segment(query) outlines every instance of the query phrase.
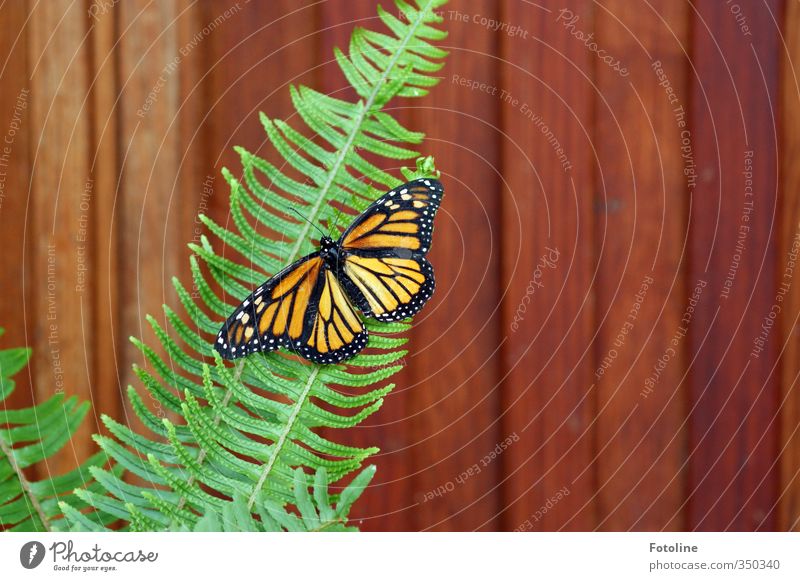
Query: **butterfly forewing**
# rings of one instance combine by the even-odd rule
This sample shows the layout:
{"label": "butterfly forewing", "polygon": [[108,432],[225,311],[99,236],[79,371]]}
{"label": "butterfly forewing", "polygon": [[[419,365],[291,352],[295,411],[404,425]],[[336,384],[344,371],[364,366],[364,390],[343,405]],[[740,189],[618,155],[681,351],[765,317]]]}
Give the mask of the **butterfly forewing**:
{"label": "butterfly forewing", "polygon": [[340,240],[341,247],[347,252],[366,254],[397,253],[401,255],[411,253],[422,255],[426,254],[430,248],[432,238],[433,220],[442,200],[443,190],[441,183],[437,180],[429,179],[419,179],[395,188],[370,205],[351,225],[343,234]]}
{"label": "butterfly forewing", "polygon": [[308,333],[309,321],[314,314],[316,301],[322,290],[320,274],[325,265],[318,252],[299,260],[263,284],[244,300],[224,324],[217,337],[215,348],[225,359],[235,359],[256,351],[272,351],[282,346],[295,348],[300,346]]}

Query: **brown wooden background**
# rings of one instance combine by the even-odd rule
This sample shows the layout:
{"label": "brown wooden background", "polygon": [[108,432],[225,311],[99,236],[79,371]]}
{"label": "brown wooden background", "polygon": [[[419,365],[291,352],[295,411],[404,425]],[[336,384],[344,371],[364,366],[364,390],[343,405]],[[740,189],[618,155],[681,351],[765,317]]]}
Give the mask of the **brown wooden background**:
{"label": "brown wooden background", "polygon": [[[365,530],[800,530],[800,349],[797,344],[800,288],[789,254],[800,223],[800,3],[794,0],[549,2],[460,0],[444,8],[450,55],[441,83],[426,99],[396,103],[394,115],[429,136],[422,150],[435,156],[447,189],[432,253],[440,290],[411,332],[410,353],[395,392],[366,426],[339,437],[381,446],[376,481],[355,509]],[[173,274],[188,282],[188,243],[199,236],[198,211],[225,223],[228,193],[219,169],[239,170],[234,144],[271,156],[256,113],[291,116],[287,85],[300,82],[340,95],[345,81],[332,60],[332,47],[345,45],[354,24],[378,26],[372,1],[53,2],[11,0],[0,5],[0,153],[7,155],[0,169],[0,324],[8,329],[2,344],[34,346],[33,364],[12,401],[19,406],[63,388],[93,401],[93,410],[128,418],[121,394],[141,356],[126,339],[131,335],[153,337],[143,317],[177,301],[169,281]],[[57,470],[90,453],[93,425],[87,425],[52,467]],[[484,466],[481,460],[507,437],[518,440]],[[672,104],[652,64],[659,60],[674,95]],[[626,77],[600,60],[594,48],[620,62]],[[767,319],[766,343],[757,358],[751,353]],[[656,366],[663,366],[648,398],[641,395]],[[558,251],[558,260],[536,268],[548,248]],[[694,306],[689,301],[697,284],[706,283]],[[555,150],[560,144],[569,165],[565,170]],[[137,114],[157,85],[149,111]],[[487,85],[470,91],[459,78]],[[597,371],[607,356],[614,360],[599,378]],[[677,108],[683,106],[685,127],[678,127]],[[214,30],[202,29],[230,10]],[[694,308],[689,325],[681,321],[690,305]],[[508,24],[495,31],[489,20]]]}

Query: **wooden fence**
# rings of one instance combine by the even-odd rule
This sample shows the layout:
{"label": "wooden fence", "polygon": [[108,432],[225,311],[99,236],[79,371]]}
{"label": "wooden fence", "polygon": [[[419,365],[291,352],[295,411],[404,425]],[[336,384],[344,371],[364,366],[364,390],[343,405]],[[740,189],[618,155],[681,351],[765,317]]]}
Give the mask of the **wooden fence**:
{"label": "wooden fence", "polygon": [[[364,530],[800,530],[800,418],[797,254],[800,232],[800,33],[800,5],[797,1],[737,0],[731,2],[458,0],[442,9],[450,54],[440,85],[422,100],[398,102],[392,114],[429,137],[422,150],[436,157],[447,191],[431,252],[440,290],[413,329],[405,368],[382,409],[363,427],[337,437],[349,442],[381,446],[376,480],[355,509]],[[333,46],[345,47],[354,24],[377,27],[374,2],[323,1],[33,2],[20,0],[0,5],[0,155],[0,268],[4,346],[27,344],[35,349],[32,365],[11,403],[21,405],[61,389],[92,400],[94,412],[130,419],[122,395],[142,355],[127,341],[130,335],[154,339],[144,315],[162,316],[161,303],[177,304],[170,277],[188,280],[188,244],[204,232],[194,218],[202,211],[225,223],[228,193],[219,169],[239,170],[234,144],[270,156],[257,115],[292,116],[287,87],[301,82],[338,95],[346,85],[332,58]],[[57,471],[92,452],[93,420],[51,467]]]}

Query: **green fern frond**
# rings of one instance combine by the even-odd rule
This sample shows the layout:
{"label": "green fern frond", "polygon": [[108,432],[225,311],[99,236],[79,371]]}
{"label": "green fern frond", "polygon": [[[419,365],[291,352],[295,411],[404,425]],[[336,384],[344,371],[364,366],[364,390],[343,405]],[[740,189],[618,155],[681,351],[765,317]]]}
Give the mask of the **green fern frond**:
{"label": "green fern frond", "polygon": [[[403,337],[392,336],[409,328],[407,323],[367,324],[371,333],[368,351],[342,365],[320,366],[285,353],[256,354],[230,365],[222,361],[212,347],[219,326],[243,296],[285,266],[313,250],[311,223],[343,228],[348,219],[402,179],[375,166],[376,159],[413,160],[424,135],[404,127],[382,109],[395,97],[421,97],[436,83],[446,52],[434,45],[446,35],[436,26],[442,19],[434,12],[445,0],[419,0],[413,4],[395,0],[400,18],[378,8],[385,31],[354,30],[347,53],[337,49],[334,57],[359,99],[350,103],[304,86],[290,87],[291,98],[303,127],[260,115],[267,138],[283,160],[281,168],[237,146],[243,168],[241,180],[223,168],[230,191],[230,223],[227,227],[201,215],[209,234],[191,246],[192,290],[173,280],[183,313],[165,307],[165,327],[152,317],[147,318],[165,355],[134,338],[148,365],[134,368],[147,394],[128,389],[131,407],[151,434],[141,434],[107,417],[102,419],[112,436],[95,438],[102,450],[127,472],[145,480],[146,486],[130,484],[120,473],[93,466],[88,469],[102,491],[78,490],[75,497],[61,503],[67,520],[79,530],[104,526],[77,510],[82,501],[107,520],[122,519],[121,527],[136,530],[344,530],[349,507],[374,473],[374,468],[361,469],[365,460],[378,449],[345,446],[320,435],[319,428],[350,428],[376,412],[393,386],[385,381],[401,368]],[[431,158],[423,158],[410,170],[403,170],[404,178],[438,177]],[[339,487],[358,471],[358,475],[338,496],[335,506],[329,504],[328,487]],[[297,208],[310,222],[294,220],[290,208]],[[167,411],[180,418],[175,422],[164,419]]]}
{"label": "green fern frond", "polygon": [[[293,472],[293,503],[297,512],[287,511],[285,507],[270,500],[262,500],[251,507],[244,496],[237,495],[220,503],[206,506],[201,517],[190,526],[183,522],[171,522],[167,530],[185,532],[334,532],[357,531],[356,527],[348,525],[350,508],[356,499],[360,496],[375,474],[375,466],[369,466],[360,472],[337,497],[328,497],[329,479],[325,469],[320,469],[313,479],[299,468]],[[148,522],[146,515],[140,513],[132,506],[136,518],[134,522],[136,530],[153,530],[154,522]],[[75,519],[76,526],[86,525]]]}
{"label": "green fern frond", "polygon": [[[88,490],[96,490],[100,487],[91,480],[90,468],[103,465],[108,458],[102,453],[95,454],[79,467],[62,475],[53,476],[37,481],[30,480],[25,472],[29,467],[45,465],[70,440],[88,411],[88,403],[79,404],[76,397],[65,398],[63,394],[57,394],[39,405],[17,410],[0,409],[0,530],[41,532],[60,529],[66,526],[62,518],[59,501],[71,502],[77,511],[87,506],[72,491],[77,487],[84,487]],[[15,383],[12,377],[28,364],[31,352],[26,348],[0,350],[0,402],[4,402],[14,389]]]}

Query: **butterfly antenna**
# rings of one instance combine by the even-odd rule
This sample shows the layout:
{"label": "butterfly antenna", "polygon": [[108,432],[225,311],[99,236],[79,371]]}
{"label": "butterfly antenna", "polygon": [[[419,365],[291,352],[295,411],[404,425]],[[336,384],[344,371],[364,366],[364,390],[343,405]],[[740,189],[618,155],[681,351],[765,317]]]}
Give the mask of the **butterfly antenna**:
{"label": "butterfly antenna", "polygon": [[[338,224],[339,219],[344,213],[339,206],[336,208],[337,212],[335,220],[333,226],[331,230],[331,237],[338,237],[338,232],[336,231],[336,227]],[[351,204],[355,198],[355,194],[351,192],[351,198],[350,196]]]}
{"label": "butterfly antenna", "polygon": [[317,230],[323,237],[327,235],[319,228],[319,227],[304,216],[295,208],[294,207],[290,207],[289,209],[296,213],[298,216],[307,222]]}
{"label": "butterfly antenna", "polygon": [[336,208],[337,212],[333,225],[330,229],[330,236],[333,237],[338,237],[338,234],[336,230],[336,227],[338,224],[339,219],[342,214],[342,212],[340,208]]}

